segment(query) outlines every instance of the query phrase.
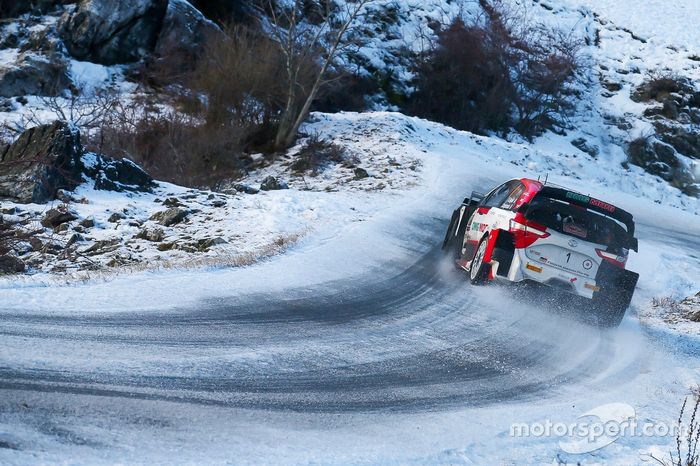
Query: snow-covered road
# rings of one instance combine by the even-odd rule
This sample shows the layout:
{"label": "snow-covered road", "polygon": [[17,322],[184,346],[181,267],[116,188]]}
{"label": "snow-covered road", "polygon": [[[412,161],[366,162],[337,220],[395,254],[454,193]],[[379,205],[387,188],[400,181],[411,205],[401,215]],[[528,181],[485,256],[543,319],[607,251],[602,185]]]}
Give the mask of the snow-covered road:
{"label": "snow-covered road", "polygon": [[[169,310],[133,309],[113,313],[91,308],[54,313],[40,307],[4,311],[0,325],[2,364],[0,368],[0,462],[10,464],[62,461],[70,457],[80,463],[227,462],[237,464],[411,462],[491,464],[546,463],[562,454],[555,439],[514,439],[507,436],[510,423],[541,418],[564,420],[595,405],[614,401],[654,410],[644,415],[672,417],[683,388],[698,373],[692,362],[698,347],[645,333],[634,316],[626,318],[620,330],[601,331],[584,323],[562,295],[534,293],[518,301],[509,287],[473,288],[443,260],[438,247],[446,220],[419,212],[399,232],[389,229],[394,255],[388,262],[374,258],[372,269],[344,279],[311,279],[309,286],[279,284],[281,290],[265,293],[222,291],[217,296],[186,303]],[[342,249],[339,238],[315,249],[260,266],[272,283],[328,256],[327,247]],[[659,439],[623,440],[596,453],[595,458],[628,464],[640,448],[658,443]],[[700,240],[680,236],[674,240],[692,250],[700,249]],[[640,225],[641,240],[658,232]]]}

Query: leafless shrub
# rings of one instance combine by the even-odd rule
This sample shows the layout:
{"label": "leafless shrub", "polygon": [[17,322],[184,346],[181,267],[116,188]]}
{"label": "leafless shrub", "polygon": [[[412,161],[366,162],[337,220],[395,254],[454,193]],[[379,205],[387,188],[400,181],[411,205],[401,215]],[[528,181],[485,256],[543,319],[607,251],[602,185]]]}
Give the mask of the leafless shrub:
{"label": "leafless shrub", "polygon": [[[224,28],[224,35],[216,34],[209,37],[202,55],[194,71],[187,80],[188,87],[194,90],[194,101],[191,106],[203,119],[208,127],[228,126],[237,128],[242,132],[250,135],[250,144],[261,143],[276,129],[281,112],[287,98],[287,85],[284,72],[284,58],[280,51],[279,46],[260,31],[246,26],[232,25]],[[309,82],[310,69],[313,65],[308,64],[299,70],[297,86],[303,86]]]}
{"label": "leafless shrub", "polygon": [[30,225],[27,226],[21,225],[19,221],[5,215],[0,215],[0,256],[16,253],[22,244],[28,242],[40,232],[40,228]]}
{"label": "leafless shrub", "polygon": [[632,95],[632,100],[639,102],[644,102],[652,100],[663,101],[670,93],[688,92],[692,92],[693,88],[688,79],[674,72],[667,70],[654,70],[649,73],[644,83],[638,87]]}
{"label": "leafless shrub", "polygon": [[230,25],[223,28],[223,33],[211,33],[193,71],[186,76],[184,82],[190,91],[178,93],[170,110],[154,104],[146,97],[126,104],[120,104],[101,128],[99,140],[92,141],[94,150],[119,158],[126,157],[136,162],[156,178],[188,186],[209,186],[222,179],[235,178],[245,173],[246,163],[245,152],[253,150],[265,150],[273,139],[285,94],[281,56],[278,45],[256,29],[239,25]]}
{"label": "leafless shrub", "polygon": [[677,422],[676,447],[676,452],[669,452],[670,460],[661,459],[657,458],[652,455],[653,459],[663,466],[700,466],[700,451],[697,449],[700,444],[700,418],[698,418],[698,410],[700,407],[700,397],[694,394],[694,402],[691,401],[692,411],[690,412],[687,425],[685,424],[686,410],[688,399],[684,399]]}
{"label": "leafless shrub", "polygon": [[3,123],[2,127],[6,140],[12,140],[29,128],[59,120],[67,122],[78,128],[85,139],[92,137],[106,121],[110,119],[119,106],[120,98],[118,92],[109,87],[86,91],[73,89],[68,97],[64,96],[40,97],[41,106],[30,110],[22,114],[21,118],[17,120]]}
{"label": "leafless shrub", "polygon": [[241,147],[244,136],[239,129],[229,126],[209,126],[192,117],[175,111],[155,112],[142,108],[125,107],[122,118],[112,120],[101,127],[99,142],[89,148],[116,158],[127,158],[137,163],[155,178],[188,186],[207,186],[222,178],[238,177],[242,172]]}
{"label": "leafless shrub", "polygon": [[651,301],[652,307],[657,308],[665,309],[671,311],[680,311],[680,306],[678,301],[669,296],[665,296],[663,297],[653,297]]}
{"label": "leafless shrub", "polygon": [[345,149],[337,144],[321,139],[316,134],[307,139],[295,156],[295,160],[290,167],[295,172],[301,174],[309,172],[316,174],[327,166],[333,163],[341,163],[347,161],[348,157]]}
{"label": "leafless shrub", "polygon": [[467,23],[459,17],[437,34],[437,42],[419,60],[416,72],[415,92],[406,107],[409,112],[449,124],[455,127],[481,133],[489,131],[506,132],[512,128],[529,138],[546,129],[564,125],[563,118],[572,107],[570,83],[581,64],[579,42],[561,32],[541,25],[533,25],[517,12],[508,10],[499,3],[480,0],[487,17]]}

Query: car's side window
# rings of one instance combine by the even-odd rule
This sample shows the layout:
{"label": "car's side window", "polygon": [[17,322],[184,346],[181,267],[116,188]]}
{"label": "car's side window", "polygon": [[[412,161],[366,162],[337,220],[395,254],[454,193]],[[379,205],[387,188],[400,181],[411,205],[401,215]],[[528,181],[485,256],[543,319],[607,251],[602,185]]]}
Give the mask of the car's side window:
{"label": "car's side window", "polygon": [[515,186],[501,206],[502,209],[508,210],[512,210],[515,204],[525,190],[525,186],[520,182],[516,182]]}
{"label": "car's side window", "polygon": [[512,183],[508,182],[499,187],[490,194],[484,201],[483,206],[486,207],[499,207],[506,199],[512,188]]}

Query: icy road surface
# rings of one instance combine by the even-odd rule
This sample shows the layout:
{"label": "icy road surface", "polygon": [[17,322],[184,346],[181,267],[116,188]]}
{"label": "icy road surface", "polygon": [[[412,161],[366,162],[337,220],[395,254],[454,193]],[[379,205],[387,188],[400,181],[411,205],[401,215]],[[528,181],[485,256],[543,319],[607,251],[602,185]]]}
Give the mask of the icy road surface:
{"label": "icy road surface", "polygon": [[[627,317],[619,330],[602,332],[577,318],[567,297],[537,294],[518,300],[512,287],[473,288],[442,259],[438,245],[446,219],[419,215],[393,232],[391,261],[370,260],[373,268],[344,280],[310,279],[311,286],[298,286],[300,271],[322,264],[328,248],[339,248],[335,261],[343,262],[343,246],[332,240],[314,250],[261,265],[259,273],[281,290],[265,293],[235,293],[235,281],[216,298],[199,299],[169,310],[135,308],[116,313],[102,308],[73,310],[58,291],[55,313],[41,299],[52,292],[36,290],[37,305],[3,312],[1,324],[0,411],[0,464],[21,464],[72,459],[79,463],[152,462],[309,463],[407,462],[496,464],[500,461],[548,462],[562,454],[555,439],[509,439],[509,424],[547,417],[564,422],[597,405],[612,402],[627,402],[649,415],[672,419],[685,386],[697,373],[695,349],[642,330],[635,316]],[[608,461],[638,459],[638,449],[672,439],[623,439],[595,455]],[[699,238],[664,231],[689,252],[700,250]],[[210,273],[208,281],[234,280],[246,271]],[[128,290],[115,284],[111,301],[130,300]],[[171,304],[175,295],[166,279],[161,305]],[[659,231],[640,225],[641,240]],[[146,280],[132,287],[158,286],[159,282]],[[194,272],[181,283],[187,293],[185,282],[198,280]],[[534,307],[543,300],[551,301],[543,310]],[[71,300],[91,299],[88,294]],[[281,283],[287,275],[292,285]]]}

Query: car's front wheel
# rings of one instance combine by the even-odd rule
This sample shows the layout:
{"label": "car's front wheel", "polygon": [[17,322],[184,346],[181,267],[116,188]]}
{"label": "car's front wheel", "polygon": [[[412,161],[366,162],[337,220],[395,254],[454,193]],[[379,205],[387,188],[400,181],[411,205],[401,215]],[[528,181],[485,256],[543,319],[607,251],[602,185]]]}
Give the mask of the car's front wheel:
{"label": "car's front wheel", "polygon": [[476,249],[474,256],[472,260],[469,273],[471,283],[475,285],[480,285],[486,283],[488,279],[489,269],[489,265],[484,262],[488,245],[488,236],[485,236],[481,241]]}

